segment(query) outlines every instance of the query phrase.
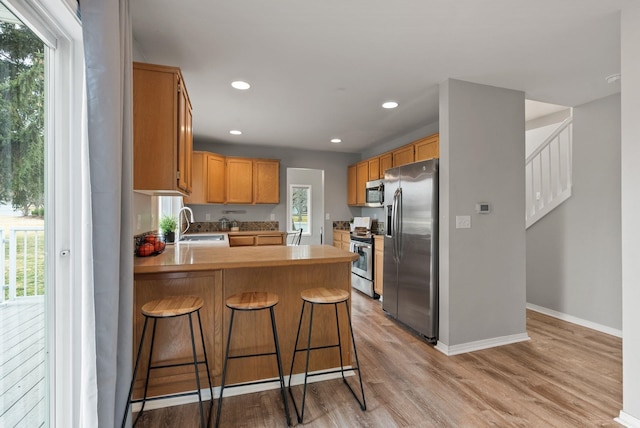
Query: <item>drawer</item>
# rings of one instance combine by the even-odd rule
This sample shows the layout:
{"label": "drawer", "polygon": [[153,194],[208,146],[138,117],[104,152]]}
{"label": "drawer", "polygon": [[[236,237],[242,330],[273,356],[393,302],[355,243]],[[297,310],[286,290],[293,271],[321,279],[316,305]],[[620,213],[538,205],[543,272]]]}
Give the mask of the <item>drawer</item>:
{"label": "drawer", "polygon": [[229,236],[229,244],[231,247],[240,246],[254,246],[255,244],[255,236]]}

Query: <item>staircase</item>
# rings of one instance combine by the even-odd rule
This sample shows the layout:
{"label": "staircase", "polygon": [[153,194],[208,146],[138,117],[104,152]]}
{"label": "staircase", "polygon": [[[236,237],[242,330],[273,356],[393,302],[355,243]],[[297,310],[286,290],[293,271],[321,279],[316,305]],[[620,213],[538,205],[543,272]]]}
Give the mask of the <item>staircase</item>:
{"label": "staircase", "polygon": [[526,227],[528,228],[571,196],[572,180],[572,118],[570,117],[561,123],[555,131],[534,151],[526,158]]}

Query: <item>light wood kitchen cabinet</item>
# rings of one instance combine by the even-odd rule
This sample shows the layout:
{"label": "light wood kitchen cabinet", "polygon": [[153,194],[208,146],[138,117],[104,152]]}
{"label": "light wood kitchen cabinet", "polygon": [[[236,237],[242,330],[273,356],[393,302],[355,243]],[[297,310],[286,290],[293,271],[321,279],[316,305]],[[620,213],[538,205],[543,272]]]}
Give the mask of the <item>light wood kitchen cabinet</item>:
{"label": "light wood kitchen cabinet", "polygon": [[278,231],[249,231],[245,232],[228,232],[229,247],[248,246],[255,246],[278,245],[285,245],[285,233]]}
{"label": "light wood kitchen cabinet", "polygon": [[439,156],[439,134],[435,134],[417,141],[413,143],[415,156],[415,161],[426,160],[440,157]]}
{"label": "light wood kitchen cabinet", "polygon": [[380,175],[380,160],[379,156],[374,158],[368,160],[368,170],[369,174],[368,181],[372,181],[381,178]]}
{"label": "light wood kitchen cabinet", "polygon": [[414,148],[412,143],[411,145],[403,146],[393,151],[392,150],[393,163],[393,167],[395,167],[407,164],[414,162]]}
{"label": "light wood kitchen cabinet", "polygon": [[190,195],[184,197],[184,204],[203,204],[207,203],[207,154],[204,152],[194,151],[192,154],[192,191]]}
{"label": "light wood kitchen cabinet", "polygon": [[348,251],[350,243],[350,231],[346,230],[339,230],[333,229],[333,246],[337,248],[343,249]]}
{"label": "light wood kitchen cabinet", "polygon": [[374,292],[378,294],[382,297],[383,295],[383,277],[384,255],[384,236],[380,235],[374,236]]}
{"label": "light wood kitchen cabinet", "polygon": [[379,162],[379,176],[382,180],[383,179],[385,174],[385,171],[393,167],[393,158],[391,153],[385,153],[385,154],[379,156],[380,161]]}
{"label": "light wood kitchen cabinet", "polygon": [[277,204],[280,202],[279,193],[279,160],[257,159],[253,159],[253,172],[254,196],[253,203],[260,204]]}
{"label": "light wood kitchen cabinet", "polygon": [[368,181],[369,175],[368,167],[369,167],[368,161],[362,161],[356,165],[357,173],[357,177],[356,181],[357,185],[356,198],[356,205],[364,206],[366,202],[366,182]]}
{"label": "light wood kitchen cabinet", "polygon": [[191,105],[180,68],[133,62],[133,111],[134,143],[133,147],[134,169],[134,190],[152,194],[166,194],[187,195],[191,192],[192,140],[192,120]]}
{"label": "light wood kitchen cabinet", "polygon": [[253,201],[253,163],[252,159],[242,158],[232,158],[230,157],[226,159],[226,202],[230,204],[251,204]]}
{"label": "light wood kitchen cabinet", "polygon": [[348,167],[347,187],[348,185],[347,200],[348,205],[356,205],[357,201],[357,170],[356,165],[352,165]]}
{"label": "light wood kitchen cabinet", "polygon": [[206,199],[208,203],[222,203],[226,202],[226,161],[225,157],[215,154],[207,153],[207,197]]}

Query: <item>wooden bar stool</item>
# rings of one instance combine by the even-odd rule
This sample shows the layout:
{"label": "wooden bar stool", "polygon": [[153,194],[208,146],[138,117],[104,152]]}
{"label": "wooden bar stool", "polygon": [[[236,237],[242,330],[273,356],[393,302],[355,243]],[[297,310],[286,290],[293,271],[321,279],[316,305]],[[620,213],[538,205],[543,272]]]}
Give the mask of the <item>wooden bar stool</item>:
{"label": "wooden bar stool", "polygon": [[[289,377],[288,389],[292,399],[299,423],[303,422],[307,383],[308,377],[333,373],[341,373],[344,382],[360,405],[362,410],[366,410],[366,405],[361,374],[350,315],[348,302],[350,295],[348,291],[340,289],[320,287],[301,291],[301,297],[303,301],[292,361]],[[338,343],[335,344],[311,347],[311,341],[314,309],[315,305],[326,305],[328,304],[334,304],[337,331]],[[338,347],[340,358],[340,369],[309,374],[309,359],[310,351]],[[342,348],[338,315],[338,304],[343,302],[346,311],[356,364],[357,366],[345,369],[342,356]],[[291,382],[296,354],[306,350],[306,363],[302,401],[299,412],[291,387]],[[309,321],[307,348],[298,349],[298,344],[303,316],[307,302],[311,307]],[[344,374],[345,371],[356,371],[358,374],[362,400],[359,398],[347,381]]]}
{"label": "wooden bar stool", "polygon": [[[223,396],[223,392],[225,388],[226,373],[228,360],[253,357],[275,355],[276,357],[279,376],[279,382],[286,416],[287,426],[291,425],[288,403],[286,396],[278,337],[274,312],[274,307],[279,301],[278,295],[266,292],[245,292],[230,296],[226,300],[226,306],[231,309],[231,313],[226,350],[223,368],[219,399],[216,420],[216,427],[219,427]],[[269,309],[275,351],[270,353],[243,354],[230,356],[231,341],[234,318],[236,311],[257,311]],[[226,386],[228,388],[275,382],[275,380],[258,381],[248,382]]]}
{"label": "wooden bar stool", "polygon": [[[142,406],[133,425],[135,426],[143,412],[146,401],[198,394],[201,424],[202,428],[206,426],[200,388],[199,364],[205,364],[211,395],[210,410],[213,403],[213,392],[200,315],[200,310],[204,304],[203,298],[195,296],[174,296],[152,301],[143,305],[141,311],[145,318],[137,356],[122,424],[124,428],[129,411],[130,404],[142,402]],[[193,361],[184,363],[151,366],[156,330],[157,320],[180,317],[188,315],[191,338]],[[160,369],[188,365],[194,365],[197,391],[148,398],[146,397],[148,389],[150,370]],[[149,318],[153,320],[153,325],[143,398],[135,400],[131,399],[138,368]],[[202,361],[198,360],[194,336],[192,315],[195,311],[197,315],[204,357]]]}

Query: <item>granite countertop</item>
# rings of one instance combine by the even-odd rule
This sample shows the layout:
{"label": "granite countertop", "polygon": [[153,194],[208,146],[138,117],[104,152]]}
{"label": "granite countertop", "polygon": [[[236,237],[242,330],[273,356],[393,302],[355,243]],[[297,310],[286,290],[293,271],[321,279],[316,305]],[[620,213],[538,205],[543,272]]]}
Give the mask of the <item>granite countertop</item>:
{"label": "granite countertop", "polygon": [[358,258],[357,254],[326,245],[278,246],[252,246],[223,248],[210,246],[205,244],[195,244],[181,243],[177,245],[167,246],[164,252],[160,255],[148,257],[134,257],[134,274],[202,271],[249,267],[262,267],[285,266],[337,263],[349,263]]}

